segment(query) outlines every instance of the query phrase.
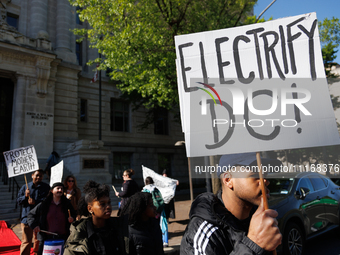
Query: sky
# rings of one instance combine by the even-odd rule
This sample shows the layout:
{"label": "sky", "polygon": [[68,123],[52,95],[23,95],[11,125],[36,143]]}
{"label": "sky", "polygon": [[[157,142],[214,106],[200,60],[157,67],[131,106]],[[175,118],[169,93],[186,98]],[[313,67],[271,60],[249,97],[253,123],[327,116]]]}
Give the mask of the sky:
{"label": "sky", "polygon": [[[321,21],[325,18],[331,19],[333,17],[340,18],[340,0],[276,0],[272,6],[260,17],[263,18],[268,19],[271,17],[274,19],[281,18],[303,14],[312,12],[316,12],[318,20]],[[257,17],[273,0],[258,0],[258,1],[254,8],[254,13]],[[337,59],[336,57],[335,62],[340,63],[340,50],[338,47]]]}

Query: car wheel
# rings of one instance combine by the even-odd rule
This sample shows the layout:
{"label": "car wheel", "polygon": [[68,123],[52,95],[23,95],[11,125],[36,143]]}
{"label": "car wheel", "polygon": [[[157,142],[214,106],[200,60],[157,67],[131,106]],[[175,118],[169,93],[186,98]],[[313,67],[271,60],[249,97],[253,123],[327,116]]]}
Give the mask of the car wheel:
{"label": "car wheel", "polygon": [[283,250],[285,255],[302,255],[304,254],[305,246],[305,238],[303,232],[297,223],[291,222],[286,227],[283,239]]}

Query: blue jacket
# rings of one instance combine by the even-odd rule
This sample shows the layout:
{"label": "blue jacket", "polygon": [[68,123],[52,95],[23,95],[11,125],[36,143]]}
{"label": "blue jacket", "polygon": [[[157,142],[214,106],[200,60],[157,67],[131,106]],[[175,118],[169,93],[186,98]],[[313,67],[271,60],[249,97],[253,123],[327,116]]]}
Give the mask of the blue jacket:
{"label": "blue jacket", "polygon": [[30,197],[34,199],[35,200],[35,204],[33,205],[29,205],[28,202],[28,197],[25,197],[26,185],[22,186],[18,193],[17,199],[17,203],[22,206],[21,224],[22,223],[27,224],[27,216],[30,211],[31,210],[37,205],[45,199],[48,194],[50,189],[49,185],[43,182],[39,182],[41,183],[36,187],[34,187],[33,182],[28,182],[28,187],[30,191]]}

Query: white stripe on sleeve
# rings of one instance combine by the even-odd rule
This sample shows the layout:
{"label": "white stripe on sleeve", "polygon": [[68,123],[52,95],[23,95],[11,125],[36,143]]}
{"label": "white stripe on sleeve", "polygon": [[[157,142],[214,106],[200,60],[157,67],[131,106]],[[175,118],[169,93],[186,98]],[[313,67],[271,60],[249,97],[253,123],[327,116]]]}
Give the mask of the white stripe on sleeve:
{"label": "white stripe on sleeve", "polygon": [[205,250],[209,241],[210,236],[219,228],[215,227],[212,227],[214,226],[206,221],[205,221],[203,222],[202,222],[197,231],[194,237],[193,243],[193,247],[195,251],[195,255],[198,255],[205,254]]}

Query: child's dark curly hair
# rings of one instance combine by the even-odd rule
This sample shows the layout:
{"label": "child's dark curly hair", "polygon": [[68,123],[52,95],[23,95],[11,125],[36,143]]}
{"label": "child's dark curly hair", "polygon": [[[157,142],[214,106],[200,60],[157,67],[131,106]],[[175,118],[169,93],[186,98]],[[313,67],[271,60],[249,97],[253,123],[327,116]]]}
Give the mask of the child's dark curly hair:
{"label": "child's dark curly hair", "polygon": [[129,198],[127,204],[123,207],[121,215],[128,215],[128,224],[137,224],[141,222],[141,219],[142,215],[146,209],[150,198],[151,200],[153,196],[149,193],[145,192],[138,192]]}
{"label": "child's dark curly hair", "polygon": [[78,203],[78,214],[82,216],[89,216],[90,214],[87,208],[87,205],[92,203],[94,200],[98,200],[103,197],[109,197],[110,193],[109,195],[110,190],[108,186],[103,184],[99,184],[94,181],[90,180],[85,185],[83,189],[83,193],[86,195],[83,197],[81,197]]}

